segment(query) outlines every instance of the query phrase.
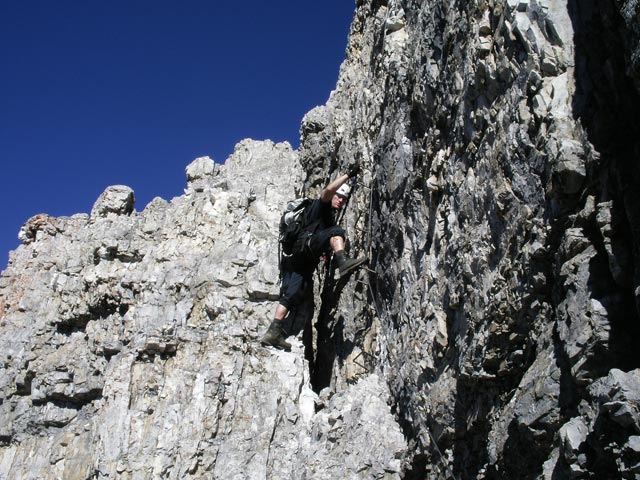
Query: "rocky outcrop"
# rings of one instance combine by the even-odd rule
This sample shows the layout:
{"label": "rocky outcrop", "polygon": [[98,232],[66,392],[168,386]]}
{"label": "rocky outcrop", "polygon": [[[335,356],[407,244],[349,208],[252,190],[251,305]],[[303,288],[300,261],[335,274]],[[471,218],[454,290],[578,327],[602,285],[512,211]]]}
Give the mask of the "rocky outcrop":
{"label": "rocky outcrop", "polygon": [[257,340],[270,320],[277,291],[277,226],[282,204],[295,195],[292,186],[300,182],[302,172],[289,144],[243,141],[223,166],[204,156],[186,168],[188,183],[184,194],[168,202],[157,197],[139,213],[130,208],[133,193],[127,187],[110,187],[100,196],[89,215],[53,219],[42,215],[26,222],[23,246],[14,251],[0,282],[2,375],[0,379],[0,478],[346,478],[354,476],[397,478],[406,448],[404,437],[390,412],[388,387],[374,375],[339,393],[318,395],[311,389],[302,341],[296,340],[291,354],[259,347]]}
{"label": "rocky outcrop", "polygon": [[[156,198],[139,213],[132,208],[133,192],[121,185],[104,192],[89,215],[55,218],[42,214],[27,221],[20,234],[23,245],[13,253],[0,281],[2,375],[0,379],[0,474],[10,478],[322,478],[489,479],[636,478],[640,473],[640,361],[633,348],[640,340],[640,215],[638,153],[637,7],[635,2],[528,0],[468,2],[358,1],[338,82],[327,103],[310,111],[302,121],[300,150],[269,142],[242,141],[223,166],[203,157],[188,165],[186,193],[169,202]],[[259,347],[256,341],[267,325],[277,296],[276,229],[280,211],[288,198],[315,194],[330,178],[356,160],[363,168],[342,221],[348,233],[351,253],[369,257],[369,266],[346,280],[334,280],[332,262],[323,263],[316,276],[313,320],[308,307],[293,313],[289,327],[296,337],[290,354]]]}
{"label": "rocky outcrop", "polygon": [[640,374],[640,362],[633,348],[640,338],[638,251],[638,168],[636,164],[638,93],[634,86],[635,3],[631,2],[565,2],[547,1],[419,2],[411,1],[359,2],[338,84],[327,104],[312,111],[302,120],[300,158],[308,173],[306,184],[311,189],[325,181],[325,173],[360,157],[365,170],[346,216],[354,252],[368,254],[371,270],[343,288],[341,301],[326,302],[321,313],[317,356],[311,366],[315,388],[339,388],[371,372],[382,372],[390,387],[405,434],[415,449],[414,461],[404,474],[413,478],[636,478],[640,457],[636,449],[638,412],[632,393],[614,401],[615,392],[632,392]]}

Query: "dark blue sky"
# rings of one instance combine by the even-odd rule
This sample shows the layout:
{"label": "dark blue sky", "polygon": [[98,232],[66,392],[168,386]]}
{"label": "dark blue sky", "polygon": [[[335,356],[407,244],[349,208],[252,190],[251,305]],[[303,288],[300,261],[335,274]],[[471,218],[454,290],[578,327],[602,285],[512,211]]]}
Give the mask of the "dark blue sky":
{"label": "dark blue sky", "polygon": [[289,142],[297,148],[300,118],[315,105],[324,104],[336,81],[354,8],[354,0],[217,1],[213,0],[0,0],[0,130],[1,190],[0,270],[6,266],[8,251],[18,247],[17,231],[29,217],[42,212],[59,217],[89,211],[96,198],[108,185],[125,184],[134,189],[138,211],[155,196],[170,199],[181,194],[186,182],[183,168],[194,158],[207,155],[222,163],[238,141],[246,137]]}

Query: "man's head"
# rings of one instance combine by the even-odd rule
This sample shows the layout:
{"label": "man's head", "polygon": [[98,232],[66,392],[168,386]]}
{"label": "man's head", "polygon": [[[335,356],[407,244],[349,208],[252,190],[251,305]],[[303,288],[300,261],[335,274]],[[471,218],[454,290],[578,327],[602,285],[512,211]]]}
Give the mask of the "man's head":
{"label": "man's head", "polygon": [[332,198],[331,204],[332,208],[340,210],[348,198],[350,193],[350,188],[348,184],[344,184],[340,186]]}

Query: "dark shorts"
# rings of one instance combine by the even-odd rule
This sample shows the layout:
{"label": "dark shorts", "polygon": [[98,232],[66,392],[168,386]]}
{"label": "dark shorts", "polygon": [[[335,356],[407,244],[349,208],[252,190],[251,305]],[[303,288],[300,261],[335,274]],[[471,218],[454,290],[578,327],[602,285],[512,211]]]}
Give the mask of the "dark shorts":
{"label": "dark shorts", "polygon": [[312,235],[308,243],[309,256],[318,258],[322,255],[331,251],[329,239],[333,237],[338,237],[346,238],[344,229],[338,226],[334,226],[323,230],[320,230]]}
{"label": "dark shorts", "polygon": [[279,295],[279,303],[289,310],[291,310],[301,303],[304,299],[306,294],[310,294],[310,290],[312,289],[312,276],[306,273],[302,273],[294,271],[284,271]]}

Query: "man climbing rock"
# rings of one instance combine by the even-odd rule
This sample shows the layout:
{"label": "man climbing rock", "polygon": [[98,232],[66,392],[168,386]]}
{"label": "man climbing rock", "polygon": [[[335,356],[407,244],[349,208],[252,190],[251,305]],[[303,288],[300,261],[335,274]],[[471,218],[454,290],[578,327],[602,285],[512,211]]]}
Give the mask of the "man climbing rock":
{"label": "man climbing rock", "polygon": [[346,235],[344,229],[336,224],[335,214],[341,209],[350,195],[350,188],[347,182],[358,174],[361,168],[355,164],[349,168],[347,174],[339,176],[324,188],[318,199],[313,200],[304,212],[303,227],[294,244],[291,255],[285,255],[280,264],[282,282],[278,301],[273,320],[268,330],[261,340],[261,344],[289,351],[292,345],[285,340],[287,335],[283,325],[288,312],[302,301],[306,289],[312,286],[312,275],[323,255],[332,253],[340,277],[343,277],[364,263],[365,258],[352,259],[344,251]]}

